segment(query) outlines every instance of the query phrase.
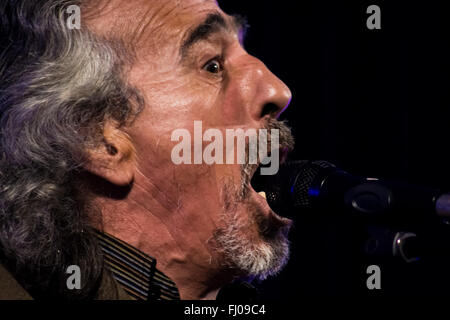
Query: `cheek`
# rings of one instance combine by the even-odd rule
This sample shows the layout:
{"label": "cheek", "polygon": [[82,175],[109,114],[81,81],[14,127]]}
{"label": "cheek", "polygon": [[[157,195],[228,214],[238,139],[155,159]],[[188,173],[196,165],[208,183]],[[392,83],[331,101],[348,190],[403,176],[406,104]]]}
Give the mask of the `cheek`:
{"label": "cheek", "polygon": [[[180,142],[171,140],[173,131],[180,129],[186,129],[190,134],[192,140],[194,136],[194,121],[202,121],[204,131],[209,128],[224,128],[227,118],[223,113],[223,101],[221,100],[220,89],[203,82],[192,75],[183,75],[173,76],[174,72],[154,73],[152,77],[148,74],[140,73],[134,79],[134,84],[145,98],[146,106],[131,127],[127,130],[135,146],[139,170],[143,172],[147,177],[153,177],[159,175],[167,177],[172,176],[183,177],[181,183],[186,185],[194,181],[198,187],[208,186],[198,191],[204,194],[211,193],[217,194],[217,190],[222,190],[223,178],[232,177],[238,184],[240,176],[239,167],[222,165],[214,166],[183,165],[178,167],[173,163],[171,157],[173,148]],[[148,80],[153,77],[153,81]]]}
{"label": "cheek", "polygon": [[203,90],[203,92],[196,90],[189,84],[178,81],[175,83],[159,83],[144,91],[144,95],[146,102],[146,106],[130,129],[130,134],[138,150],[147,153],[153,153],[156,159],[163,157],[165,161],[170,157],[172,148],[178,143],[171,141],[172,134],[175,130],[184,129],[188,131],[193,139],[194,135],[194,121],[201,121],[204,129],[214,125],[218,125],[215,114],[216,107],[213,98]]}
{"label": "cheek", "polygon": [[197,120],[205,121],[213,116],[217,109],[215,105],[217,101],[217,90],[203,86],[196,82],[190,77],[186,76],[182,77],[172,76],[167,76],[164,80],[156,81],[139,86],[141,94],[145,97],[146,107],[141,119],[150,121],[152,126],[157,127],[176,129],[181,128],[186,128],[185,124]]}

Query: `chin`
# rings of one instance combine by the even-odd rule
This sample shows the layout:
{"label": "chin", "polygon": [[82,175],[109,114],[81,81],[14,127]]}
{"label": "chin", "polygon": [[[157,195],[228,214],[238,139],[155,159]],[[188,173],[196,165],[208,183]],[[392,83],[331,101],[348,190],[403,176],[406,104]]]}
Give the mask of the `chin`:
{"label": "chin", "polygon": [[220,254],[223,266],[235,270],[239,276],[263,280],[270,276],[278,274],[287,263],[289,256],[289,243],[287,235],[292,223],[289,219],[281,218],[272,211],[263,197],[254,192],[250,191],[246,199],[240,203],[233,206],[227,206],[222,212],[219,225],[213,235],[214,249]]}

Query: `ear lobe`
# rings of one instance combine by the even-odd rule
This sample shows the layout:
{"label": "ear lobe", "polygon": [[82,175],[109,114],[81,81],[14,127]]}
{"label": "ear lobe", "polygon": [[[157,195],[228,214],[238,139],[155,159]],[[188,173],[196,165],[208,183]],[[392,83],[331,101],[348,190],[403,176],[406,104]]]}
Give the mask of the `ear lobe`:
{"label": "ear lobe", "polygon": [[94,148],[87,150],[88,158],[88,163],[83,167],[88,171],[103,178],[111,183],[120,186],[124,186],[129,184],[133,181],[135,165],[134,161],[135,155],[135,151],[131,140],[127,134],[118,128],[116,124],[110,121],[104,125],[104,141]]}

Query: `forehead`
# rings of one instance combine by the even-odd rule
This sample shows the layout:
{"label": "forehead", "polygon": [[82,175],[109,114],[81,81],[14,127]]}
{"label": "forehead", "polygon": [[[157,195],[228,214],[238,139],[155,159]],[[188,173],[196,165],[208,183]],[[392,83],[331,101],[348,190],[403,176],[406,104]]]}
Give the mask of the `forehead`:
{"label": "forehead", "polygon": [[217,1],[213,0],[101,0],[91,7],[85,5],[85,20],[90,29],[96,33],[103,35],[121,35],[126,40],[132,43],[139,48],[154,44],[164,45],[173,40],[178,40],[180,41],[185,32],[199,23],[210,13],[219,13],[225,17],[228,16],[219,9]]}

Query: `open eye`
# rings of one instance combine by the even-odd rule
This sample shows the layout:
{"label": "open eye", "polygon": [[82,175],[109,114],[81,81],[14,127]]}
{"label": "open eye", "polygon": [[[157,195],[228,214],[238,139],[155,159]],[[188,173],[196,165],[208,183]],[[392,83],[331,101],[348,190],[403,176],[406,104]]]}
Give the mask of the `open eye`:
{"label": "open eye", "polygon": [[223,67],[221,62],[219,58],[214,58],[206,63],[203,68],[205,70],[208,72],[215,74],[217,74],[223,71]]}

